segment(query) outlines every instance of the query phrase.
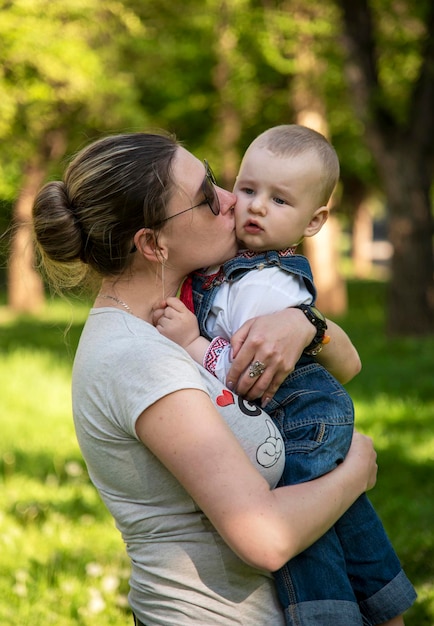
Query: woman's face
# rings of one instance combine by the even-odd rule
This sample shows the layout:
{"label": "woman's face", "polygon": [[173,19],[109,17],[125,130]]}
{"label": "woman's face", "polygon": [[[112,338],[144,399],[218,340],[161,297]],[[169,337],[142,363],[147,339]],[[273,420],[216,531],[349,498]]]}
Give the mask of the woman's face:
{"label": "woman's face", "polygon": [[[220,204],[220,213],[215,215],[206,201],[203,188],[205,178],[207,174],[205,165],[184,148],[179,147],[173,165],[174,192],[167,209],[167,222],[163,227],[169,250],[169,263],[187,273],[200,268],[222,263],[235,255],[237,250],[234,216],[235,195],[219,187],[213,186]],[[205,183],[211,191],[209,180]]]}

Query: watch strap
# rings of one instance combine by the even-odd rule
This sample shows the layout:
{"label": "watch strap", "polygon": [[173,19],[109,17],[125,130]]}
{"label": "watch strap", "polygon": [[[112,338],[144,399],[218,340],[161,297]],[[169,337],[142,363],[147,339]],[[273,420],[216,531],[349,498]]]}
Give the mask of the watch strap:
{"label": "watch strap", "polygon": [[327,324],[324,317],[315,307],[306,304],[302,304],[295,307],[303,311],[307,318],[316,328],[316,333],[312,341],[304,350],[304,354],[315,356],[320,353],[324,345],[330,341],[330,337],[324,334],[327,329]]}

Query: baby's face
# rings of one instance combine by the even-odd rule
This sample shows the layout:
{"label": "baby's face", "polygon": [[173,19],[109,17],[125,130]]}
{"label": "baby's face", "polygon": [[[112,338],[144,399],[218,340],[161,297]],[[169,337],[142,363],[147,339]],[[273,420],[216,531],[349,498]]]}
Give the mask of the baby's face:
{"label": "baby's face", "polygon": [[243,159],[234,189],[237,199],[235,210],[236,230],[237,236],[246,248],[258,251],[271,250],[283,250],[297,243],[305,236],[309,236],[307,230],[318,208],[316,199],[321,174],[320,165],[314,153],[310,152],[294,157],[285,157],[277,156],[265,148],[254,146],[248,149]]}

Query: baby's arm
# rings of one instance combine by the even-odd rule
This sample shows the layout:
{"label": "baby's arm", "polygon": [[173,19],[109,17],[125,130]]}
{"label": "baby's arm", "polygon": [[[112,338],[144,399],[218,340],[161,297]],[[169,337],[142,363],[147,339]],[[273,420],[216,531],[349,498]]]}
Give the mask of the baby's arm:
{"label": "baby's arm", "polygon": [[203,366],[224,384],[232,365],[232,346],[229,339],[246,321],[258,316],[263,316],[305,302],[310,302],[311,297],[300,277],[290,274],[275,267],[257,271],[252,271],[231,285],[227,300],[219,305],[213,331],[214,338],[211,342],[200,336],[197,320],[193,313],[177,298],[169,298],[154,315],[154,323],[159,332],[184,348],[196,362]]}
{"label": "baby's arm", "polygon": [[210,343],[206,338],[200,336],[198,323],[195,315],[176,297],[168,297],[166,301],[162,303],[161,308],[154,311],[154,322],[155,326],[160,333],[185,349],[195,361],[202,365],[204,356],[209,347]]}
{"label": "baby's arm", "polygon": [[185,349],[196,362],[203,366],[225,384],[226,374],[231,365],[231,346],[230,341],[218,336],[210,342],[205,338],[200,336],[197,318],[178,298],[169,297],[154,314],[154,324],[159,332]]}

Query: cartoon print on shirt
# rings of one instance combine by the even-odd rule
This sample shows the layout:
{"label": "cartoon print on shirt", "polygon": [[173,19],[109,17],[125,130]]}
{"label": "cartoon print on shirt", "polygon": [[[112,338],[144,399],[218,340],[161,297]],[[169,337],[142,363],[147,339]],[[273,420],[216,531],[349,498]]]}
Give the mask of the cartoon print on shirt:
{"label": "cartoon print on shirt", "polygon": [[275,426],[272,421],[267,419],[266,422],[269,432],[269,436],[263,444],[258,447],[256,456],[258,464],[259,464],[265,468],[272,467],[280,457],[283,451],[283,443]]}
{"label": "cartoon print on shirt", "polygon": [[224,407],[235,403],[234,401],[234,397],[232,393],[226,389],[223,389],[221,395],[219,395],[216,399],[216,404],[221,407]]}
{"label": "cartoon print on shirt", "polygon": [[[252,417],[260,415],[262,411],[257,405],[242,398],[238,396],[238,405],[243,414]],[[219,407],[223,407],[235,404],[234,394],[227,389],[223,389],[220,395],[216,399],[216,403]]]}
{"label": "cartoon print on shirt", "polygon": [[[278,431],[271,420],[267,419],[266,424],[268,429],[269,435],[265,441],[257,448],[256,457],[258,464],[265,468],[272,467],[278,460],[282,454],[283,450],[283,444]],[[262,412],[258,406],[238,396],[238,405],[243,414],[253,417],[260,415]],[[223,389],[221,394],[216,399],[216,404],[220,407],[228,406],[235,403],[234,395],[228,389]]]}
{"label": "cartoon print on shirt", "polygon": [[239,396],[238,397],[238,405],[243,414],[254,417],[260,415],[262,412],[260,408],[255,404],[246,400]]}

